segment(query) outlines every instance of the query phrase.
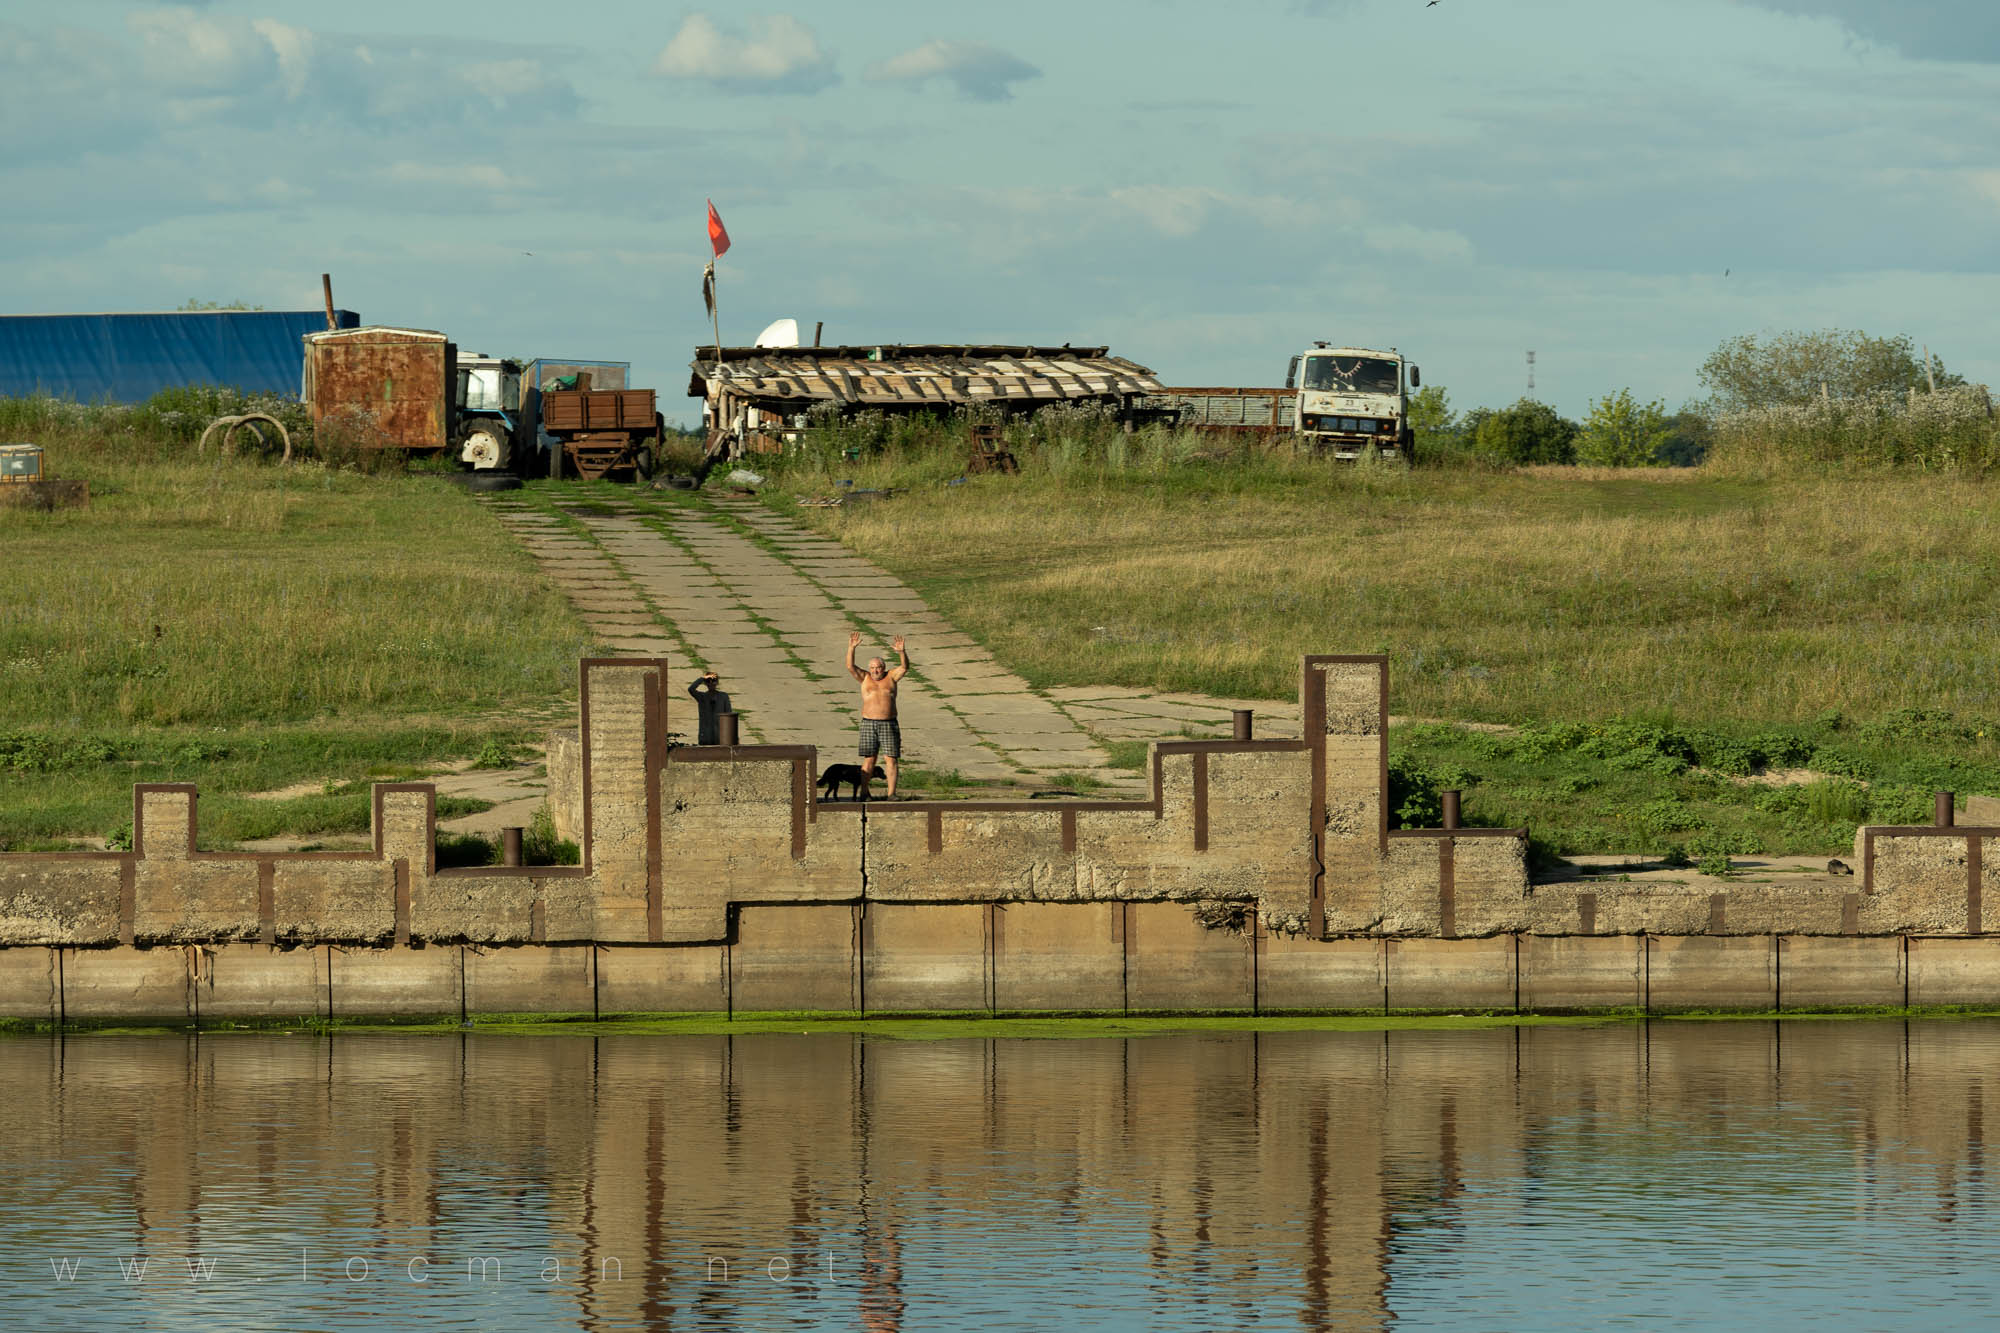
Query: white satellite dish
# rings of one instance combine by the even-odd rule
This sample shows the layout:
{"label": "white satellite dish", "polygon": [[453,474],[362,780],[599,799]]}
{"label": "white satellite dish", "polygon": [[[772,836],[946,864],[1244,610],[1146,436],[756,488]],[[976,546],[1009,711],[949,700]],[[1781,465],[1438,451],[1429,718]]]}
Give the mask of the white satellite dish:
{"label": "white satellite dish", "polygon": [[757,337],[754,345],[758,347],[781,348],[790,348],[799,346],[799,327],[796,319],[786,318],[775,321],[766,327]]}

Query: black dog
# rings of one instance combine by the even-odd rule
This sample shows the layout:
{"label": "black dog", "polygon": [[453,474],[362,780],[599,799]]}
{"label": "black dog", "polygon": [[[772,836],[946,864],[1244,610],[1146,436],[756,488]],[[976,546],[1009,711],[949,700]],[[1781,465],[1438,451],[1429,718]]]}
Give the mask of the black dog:
{"label": "black dog", "polygon": [[826,790],[826,799],[833,800],[838,787],[844,784],[850,786],[854,794],[853,799],[866,800],[870,798],[869,785],[873,776],[857,764],[840,763],[828,765],[821,773],[815,785]]}

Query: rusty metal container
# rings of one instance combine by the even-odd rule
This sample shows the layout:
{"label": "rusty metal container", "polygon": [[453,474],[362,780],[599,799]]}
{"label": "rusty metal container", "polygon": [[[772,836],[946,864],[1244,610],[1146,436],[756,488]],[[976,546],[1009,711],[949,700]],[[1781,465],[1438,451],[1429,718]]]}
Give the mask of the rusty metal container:
{"label": "rusty metal container", "polygon": [[331,417],[334,431],[351,431],[358,447],[441,451],[450,445],[452,391],[456,376],[456,348],[441,332],[371,326],[306,335],[305,390],[317,432]]}

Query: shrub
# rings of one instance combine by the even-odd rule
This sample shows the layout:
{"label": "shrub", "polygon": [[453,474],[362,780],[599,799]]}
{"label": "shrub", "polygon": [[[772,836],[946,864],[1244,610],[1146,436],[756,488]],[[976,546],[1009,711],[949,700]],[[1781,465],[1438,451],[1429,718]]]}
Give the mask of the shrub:
{"label": "shrub", "polygon": [[550,808],[545,804],[537,810],[523,836],[523,863],[530,865],[580,865],[580,848],[574,841],[557,837]]}
{"label": "shrub", "polygon": [[1436,828],[1442,821],[1441,785],[1435,774],[1407,754],[1391,753],[1388,766],[1390,817],[1391,826],[1401,828]]}
{"label": "shrub", "polygon": [[1567,464],[1576,462],[1576,443],[1579,427],[1545,404],[1524,397],[1511,407],[1482,414],[1472,432],[1475,452],[1496,460],[1514,464]]}
{"label": "shrub", "polygon": [[1687,840],[1682,853],[1702,875],[1726,876],[1732,872],[1731,855],[1752,854],[1760,849],[1743,839],[1713,833],[1701,833]]}
{"label": "shrub", "polygon": [[1659,799],[1647,803],[1638,810],[1638,822],[1649,833],[1660,836],[1697,830],[1705,826],[1698,812],[1674,799]]}
{"label": "shrub", "polygon": [[499,859],[497,845],[481,836],[440,831],[435,836],[436,865],[441,868],[450,867],[481,866],[497,864]]}
{"label": "shrub", "polygon": [[1615,393],[1590,403],[1590,412],[1575,441],[1575,460],[1580,463],[1613,467],[1654,466],[1668,435],[1664,402],[1638,403],[1626,387]]}

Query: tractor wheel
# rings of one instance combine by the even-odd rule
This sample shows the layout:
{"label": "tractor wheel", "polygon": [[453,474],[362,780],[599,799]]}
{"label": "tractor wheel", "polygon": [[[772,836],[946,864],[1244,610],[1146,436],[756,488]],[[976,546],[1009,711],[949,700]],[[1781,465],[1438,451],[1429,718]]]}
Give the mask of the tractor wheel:
{"label": "tractor wheel", "polygon": [[509,442],[502,427],[496,422],[478,421],[470,427],[460,447],[460,461],[479,471],[505,469],[510,461]]}

